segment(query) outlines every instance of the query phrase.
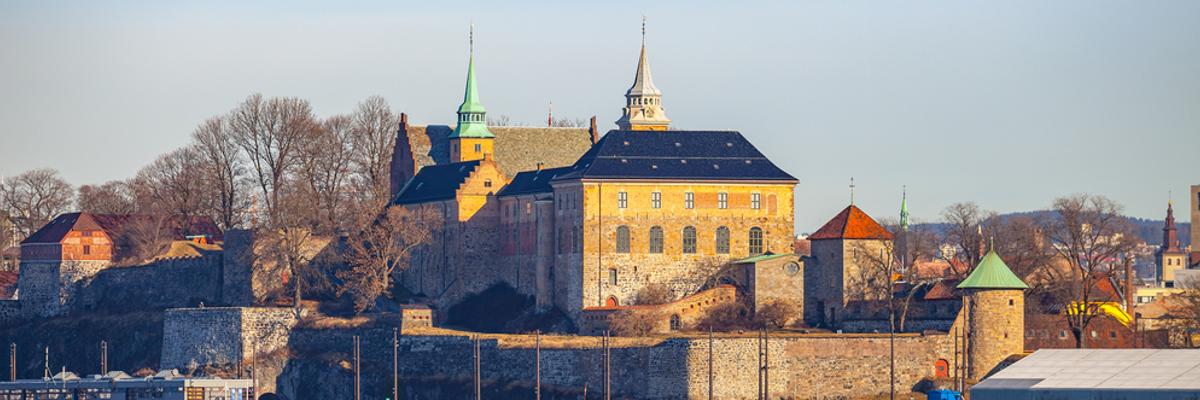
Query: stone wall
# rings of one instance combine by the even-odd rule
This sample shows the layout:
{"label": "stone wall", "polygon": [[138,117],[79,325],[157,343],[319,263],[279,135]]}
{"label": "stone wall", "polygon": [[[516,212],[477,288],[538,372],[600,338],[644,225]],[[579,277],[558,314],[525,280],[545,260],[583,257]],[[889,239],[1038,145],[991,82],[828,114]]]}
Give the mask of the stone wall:
{"label": "stone wall", "polygon": [[163,341],[160,369],[175,368],[183,370],[206,365],[218,366],[241,365],[259,369],[258,392],[275,392],[273,374],[279,374],[283,363],[277,360],[288,358],[287,348],[290,330],[295,326],[296,320],[292,309],[286,308],[222,307],[202,308],[172,309],[165,313],[163,323]]}
{"label": "stone wall", "polygon": [[1025,327],[1024,320],[1024,296],[1022,290],[970,290],[965,301],[966,321],[970,331],[968,338],[969,369],[968,378],[978,381],[987,375],[1002,361],[1011,355],[1023,352]]}
{"label": "stone wall", "polygon": [[[769,387],[772,398],[849,398],[887,394],[889,358],[879,356],[889,352],[887,335],[788,334],[772,337],[768,343]],[[611,353],[612,386],[616,397],[647,399],[702,399],[708,397],[709,377],[708,363],[709,341],[702,338],[677,338],[657,340],[642,338],[614,338]],[[401,337],[399,347],[400,374],[406,381],[418,378],[469,379],[473,371],[471,340],[465,336],[405,336]],[[548,387],[582,388],[585,384],[598,395],[603,385],[603,354],[599,338],[575,338],[544,336],[542,352],[542,384]],[[751,336],[734,337],[724,336],[715,339],[712,348],[714,397],[722,399],[756,399],[759,360],[757,339]],[[391,327],[345,330],[294,330],[290,345],[299,353],[351,353],[354,335],[361,335],[364,364],[391,367]],[[481,343],[481,373],[485,381],[530,386],[534,375],[533,339],[528,336],[488,336]],[[897,389],[908,391],[924,379],[934,376],[935,361],[952,359],[952,337],[942,334],[925,335],[903,334],[896,338]]]}
{"label": "stone wall", "polygon": [[99,310],[121,312],[140,310],[197,306],[203,304],[215,305],[220,301],[222,256],[216,255],[184,258],[160,259],[146,265],[130,267],[113,267],[99,271],[79,289],[78,298],[72,308],[77,311]]}
{"label": "stone wall", "polygon": [[70,310],[78,292],[96,273],[110,265],[109,261],[50,261],[48,262],[23,262],[19,273],[18,284],[23,315],[27,317],[43,317],[60,315]]}

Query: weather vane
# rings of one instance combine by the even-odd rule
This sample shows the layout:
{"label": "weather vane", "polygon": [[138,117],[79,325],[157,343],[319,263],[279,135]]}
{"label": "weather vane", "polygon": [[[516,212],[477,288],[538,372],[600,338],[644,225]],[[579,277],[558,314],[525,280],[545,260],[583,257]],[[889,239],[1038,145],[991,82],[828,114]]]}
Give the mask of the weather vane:
{"label": "weather vane", "polygon": [[855,200],[855,186],[854,179],[852,176],[850,179],[850,186],[849,184],[850,192],[850,201],[851,205],[853,205]]}

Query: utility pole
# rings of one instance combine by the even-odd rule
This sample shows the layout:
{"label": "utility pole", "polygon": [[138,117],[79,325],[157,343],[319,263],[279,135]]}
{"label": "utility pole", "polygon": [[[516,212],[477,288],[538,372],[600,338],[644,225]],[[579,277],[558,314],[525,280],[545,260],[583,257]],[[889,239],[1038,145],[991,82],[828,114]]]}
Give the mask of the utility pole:
{"label": "utility pole", "polygon": [[361,383],[360,379],[361,373],[361,369],[360,336],[354,334],[353,339],[353,362],[354,376],[353,380],[354,392],[354,400],[361,400]]}
{"label": "utility pole", "polygon": [[101,375],[108,375],[108,345],[107,341],[101,341]]}
{"label": "utility pole", "polygon": [[44,378],[46,379],[50,378],[49,359],[49,349],[47,345],[44,349]]}
{"label": "utility pole", "polygon": [[769,328],[764,327],[763,332],[764,354],[764,363],[763,367],[764,371],[764,399],[770,399],[769,388]]}
{"label": "utility pole", "polygon": [[535,333],[535,400],[541,400],[541,380],[540,378],[541,362],[540,330],[536,330]]}
{"label": "utility pole", "polygon": [[708,399],[713,400],[713,380],[714,376],[713,365],[713,346],[714,342],[713,337],[713,329],[710,324],[708,335]]}
{"label": "utility pole", "polygon": [[398,400],[398,328],[393,328],[393,395],[392,400]]}
{"label": "utility pole", "polygon": [[17,376],[16,369],[16,343],[14,342],[10,344],[10,381],[16,381]]}
{"label": "utility pole", "polygon": [[481,400],[482,396],[481,391],[481,349],[480,345],[481,339],[477,334],[474,338],[473,348],[474,350],[474,382],[475,400]]}
{"label": "utility pole", "polygon": [[606,330],[603,340],[604,356],[604,400],[611,400],[611,355],[610,332]]}

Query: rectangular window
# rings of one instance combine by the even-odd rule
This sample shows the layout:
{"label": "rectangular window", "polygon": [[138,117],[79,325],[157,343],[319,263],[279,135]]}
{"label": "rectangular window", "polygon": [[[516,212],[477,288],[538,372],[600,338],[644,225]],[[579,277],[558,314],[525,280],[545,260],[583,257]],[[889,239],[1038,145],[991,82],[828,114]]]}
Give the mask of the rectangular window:
{"label": "rectangular window", "polygon": [[693,209],[694,207],[694,193],[692,192],[686,192],[685,195],[685,208],[688,209]]}
{"label": "rectangular window", "polygon": [[615,269],[609,269],[608,271],[608,275],[609,285],[617,285],[617,270]]}
{"label": "rectangular window", "polygon": [[652,208],[657,209],[661,208],[661,192],[652,192]]}
{"label": "rectangular window", "polygon": [[90,247],[89,245],[84,245],[83,248],[83,254],[85,255],[89,255],[91,254]]}
{"label": "rectangular window", "polygon": [[724,192],[720,192],[719,194],[718,192],[718,208],[721,209],[727,209],[728,207],[728,193]]}
{"label": "rectangular window", "polygon": [[760,209],[761,204],[760,199],[760,194],[758,193],[752,193],[751,196],[751,208],[754,209]]}
{"label": "rectangular window", "polygon": [[627,208],[628,204],[628,193],[623,191],[618,193],[617,199],[618,201],[618,208],[623,209]]}
{"label": "rectangular window", "polygon": [[475,144],[474,146],[474,150],[477,154],[478,153],[482,151],[481,144]]}

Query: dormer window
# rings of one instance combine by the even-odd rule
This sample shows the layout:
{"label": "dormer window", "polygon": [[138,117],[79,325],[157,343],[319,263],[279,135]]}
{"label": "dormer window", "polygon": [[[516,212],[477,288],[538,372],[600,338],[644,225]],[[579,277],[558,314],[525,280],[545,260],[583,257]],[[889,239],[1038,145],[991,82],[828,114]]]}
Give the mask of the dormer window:
{"label": "dormer window", "polygon": [[489,188],[493,187],[492,186],[492,180],[488,179],[484,181],[484,187]]}

